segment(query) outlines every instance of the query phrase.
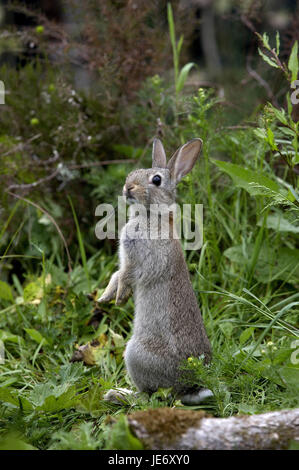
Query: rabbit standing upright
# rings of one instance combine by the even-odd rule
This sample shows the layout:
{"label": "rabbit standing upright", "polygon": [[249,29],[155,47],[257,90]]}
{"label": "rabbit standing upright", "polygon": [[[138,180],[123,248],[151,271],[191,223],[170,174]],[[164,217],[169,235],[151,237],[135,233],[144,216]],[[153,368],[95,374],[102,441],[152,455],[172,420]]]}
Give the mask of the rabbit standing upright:
{"label": "rabbit standing upright", "polygon": [[[106,302],[114,298],[117,304],[127,299],[133,290],[135,309],[133,334],[125,349],[125,362],[128,373],[139,391],[153,393],[160,387],[165,388],[173,387],[174,392],[188,403],[196,403],[201,401],[202,393],[189,388],[181,380],[180,363],[190,357],[204,355],[206,363],[211,359],[211,346],[204,327],[202,318],[190,280],[180,241],[173,235],[175,230],[174,223],[171,229],[172,235],[167,238],[160,236],[151,239],[150,234],[153,222],[150,214],[158,205],[162,205],[166,211],[175,203],[176,185],[185,175],[191,171],[200,153],[202,145],[201,139],[193,139],[179,148],[167,163],[165,152],[160,140],[154,139],[151,169],[137,169],[129,174],[124,185],[123,192],[130,204],[129,220],[122,230],[120,238],[119,257],[120,263],[119,270],[113,274],[108,285],[98,302]],[[145,207],[142,218],[139,213],[136,230],[136,216],[132,206],[137,203]]]}

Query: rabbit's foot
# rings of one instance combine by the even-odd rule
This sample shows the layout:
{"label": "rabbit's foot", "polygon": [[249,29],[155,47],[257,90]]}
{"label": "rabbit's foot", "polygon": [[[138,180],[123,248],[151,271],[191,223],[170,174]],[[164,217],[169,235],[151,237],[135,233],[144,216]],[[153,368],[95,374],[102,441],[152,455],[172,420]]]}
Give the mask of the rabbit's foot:
{"label": "rabbit's foot", "polygon": [[214,396],[213,392],[211,390],[207,389],[202,389],[195,393],[187,394],[181,397],[180,399],[183,405],[198,405],[203,403],[208,399],[209,399]]}
{"label": "rabbit's foot", "polygon": [[129,403],[129,398],[134,397],[136,397],[136,393],[131,390],[123,388],[120,388],[116,389],[111,389],[104,395],[103,400],[112,403],[120,405],[127,404]]}

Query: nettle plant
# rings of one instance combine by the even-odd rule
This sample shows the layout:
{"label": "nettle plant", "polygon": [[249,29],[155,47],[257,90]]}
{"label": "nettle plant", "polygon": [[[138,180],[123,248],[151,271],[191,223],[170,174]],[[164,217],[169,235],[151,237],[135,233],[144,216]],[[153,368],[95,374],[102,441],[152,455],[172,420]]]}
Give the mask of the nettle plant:
{"label": "nettle plant", "polygon": [[[263,146],[264,156],[262,160],[263,165],[255,170],[245,169],[240,166],[220,161],[214,161],[217,166],[232,177],[236,185],[245,189],[252,195],[268,197],[268,203],[265,208],[272,206],[280,205],[290,210],[299,211],[298,174],[299,155],[298,150],[298,123],[292,117],[294,110],[290,92],[286,96],[286,109],[277,107],[268,102],[259,118],[259,126],[254,131],[255,137]],[[294,43],[287,65],[279,59],[280,45],[280,40],[278,32],[276,38],[276,48],[271,48],[267,34],[258,35],[264,50],[259,49],[260,54],[266,63],[282,72],[291,89],[298,76],[298,41]],[[284,167],[280,178],[275,170],[282,162]],[[266,152],[270,152],[269,158],[266,158]],[[268,172],[270,177],[264,175]]]}
{"label": "nettle plant", "polygon": [[[298,206],[298,194],[295,190],[297,185],[297,179],[295,166],[299,164],[298,143],[298,132],[299,122],[293,119],[294,101],[292,98],[293,93],[287,92],[286,97],[287,107],[279,109],[270,103],[266,106],[264,114],[264,126],[256,130],[257,137],[266,142],[274,154],[274,158],[281,158],[286,164],[289,169],[290,178],[292,185],[286,186],[288,190],[288,198]],[[299,65],[298,64],[298,41],[295,41],[287,65],[279,59],[280,45],[279,35],[277,32],[276,39],[276,48],[271,48],[268,37],[265,33],[260,39],[268,55],[267,55],[259,49],[259,53],[263,58],[271,67],[279,69],[285,77],[291,88],[293,88],[298,76]]]}

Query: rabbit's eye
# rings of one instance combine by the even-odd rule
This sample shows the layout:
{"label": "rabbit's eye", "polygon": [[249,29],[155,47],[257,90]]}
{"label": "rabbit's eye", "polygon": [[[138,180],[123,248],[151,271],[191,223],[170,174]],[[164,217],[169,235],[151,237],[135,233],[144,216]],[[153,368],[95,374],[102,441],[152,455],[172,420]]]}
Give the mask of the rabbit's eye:
{"label": "rabbit's eye", "polygon": [[152,183],[156,185],[156,186],[160,186],[161,182],[161,176],[159,175],[155,175],[152,180]]}

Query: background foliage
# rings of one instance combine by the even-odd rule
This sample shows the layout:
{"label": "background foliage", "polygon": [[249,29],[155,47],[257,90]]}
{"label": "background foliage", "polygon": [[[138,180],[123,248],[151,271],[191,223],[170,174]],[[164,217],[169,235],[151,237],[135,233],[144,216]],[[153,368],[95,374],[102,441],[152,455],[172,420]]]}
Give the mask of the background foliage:
{"label": "background foliage", "polygon": [[[140,444],[129,431],[125,417],[130,411],[151,407],[183,405],[169,397],[169,391],[161,390],[149,398],[142,395],[119,407],[102,401],[103,394],[113,386],[131,386],[124,370],[122,354],[131,329],[134,308],[132,300],[120,308],[111,303],[100,307],[95,301],[106,285],[117,264],[116,243],[95,238],[95,207],[102,202],[115,204],[127,174],[132,168],[150,166],[152,138],[162,137],[168,156],[182,143],[196,136],[203,138],[204,148],[199,163],[179,186],[178,201],[204,204],[204,242],[201,251],[186,252],[186,258],[214,354],[212,365],[204,367],[200,359],[190,358],[182,367],[195,370],[197,383],[213,390],[215,399],[200,407],[221,418],[236,413],[253,413],[298,406],[299,371],[294,343],[298,339],[299,285],[298,206],[298,108],[290,102],[291,84],[298,75],[298,46],[293,19],[287,32],[279,34],[267,21],[263,7],[255,2],[215,2],[214,19],[219,28],[221,71],[209,70],[203,53],[194,54],[196,29],[201,27],[205,12],[182,9],[182,2],[172,2],[172,8],[161,2],[140,2],[138,8],[132,1],[85,2],[84,21],[74,22],[76,28],[51,21],[41,12],[28,10],[24,5],[12,6],[10,11],[30,17],[31,25],[17,29],[7,23],[1,34],[0,42],[3,61],[0,77],[6,86],[6,105],[1,105],[0,164],[1,191],[0,260],[0,339],[5,345],[5,362],[0,365],[0,448],[75,449],[140,448]],[[229,56],[220,38],[231,41],[224,31],[233,25],[233,32],[240,40]]]}

